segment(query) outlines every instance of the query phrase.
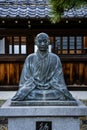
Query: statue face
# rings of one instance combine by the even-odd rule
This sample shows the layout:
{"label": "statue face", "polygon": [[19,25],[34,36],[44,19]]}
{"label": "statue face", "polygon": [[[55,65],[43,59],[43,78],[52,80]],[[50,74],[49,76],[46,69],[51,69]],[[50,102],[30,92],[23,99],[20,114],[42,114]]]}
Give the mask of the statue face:
{"label": "statue face", "polygon": [[42,51],[44,51],[48,49],[48,44],[49,46],[47,39],[43,38],[44,39],[40,38],[38,40],[38,49]]}
{"label": "statue face", "polygon": [[46,36],[48,35],[40,34],[36,39],[37,45],[39,50],[42,51],[46,51],[48,49],[49,41],[49,37]]}

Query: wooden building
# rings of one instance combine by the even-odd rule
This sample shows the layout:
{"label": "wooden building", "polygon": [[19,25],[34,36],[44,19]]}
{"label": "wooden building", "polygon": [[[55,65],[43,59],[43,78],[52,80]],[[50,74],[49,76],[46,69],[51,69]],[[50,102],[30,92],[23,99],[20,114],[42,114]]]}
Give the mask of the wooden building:
{"label": "wooden building", "polygon": [[72,9],[67,12],[64,12],[64,14],[60,22],[53,25],[50,21],[50,7],[48,4],[47,0],[1,0],[0,3],[0,90],[17,90],[21,72],[26,56],[34,52],[34,41],[35,37],[38,33],[43,32],[47,33],[50,37],[53,52],[60,56],[62,62],[64,74],[65,81],[68,86],[69,90],[87,90],[87,7],[82,8],[78,9]]}

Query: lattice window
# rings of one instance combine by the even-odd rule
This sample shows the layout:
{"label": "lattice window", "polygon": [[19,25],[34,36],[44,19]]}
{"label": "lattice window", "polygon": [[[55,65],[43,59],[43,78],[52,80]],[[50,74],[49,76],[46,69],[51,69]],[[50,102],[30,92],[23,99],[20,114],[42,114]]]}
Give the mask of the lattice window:
{"label": "lattice window", "polygon": [[6,37],[2,37],[4,38],[0,39],[0,54],[26,54],[27,52],[27,40],[26,36],[8,36]]}
{"label": "lattice window", "polygon": [[7,39],[9,43],[9,54],[26,54],[26,37],[22,36],[23,37],[19,36],[21,37],[18,36],[14,36],[16,37],[7,37]]}
{"label": "lattice window", "polygon": [[56,38],[55,36],[54,46],[53,44],[54,50],[57,50],[58,52],[58,54],[81,54],[86,53],[87,45],[87,38],[86,37],[78,36],[74,37],[76,36],[72,36],[66,37],[68,36],[63,36],[61,37],[57,36]]}

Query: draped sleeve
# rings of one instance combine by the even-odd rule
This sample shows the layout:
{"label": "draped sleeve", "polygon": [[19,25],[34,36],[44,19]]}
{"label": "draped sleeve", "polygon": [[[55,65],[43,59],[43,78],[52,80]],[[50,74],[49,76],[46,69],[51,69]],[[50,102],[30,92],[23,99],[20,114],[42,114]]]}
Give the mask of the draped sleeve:
{"label": "draped sleeve", "polygon": [[32,70],[30,70],[31,60],[33,58],[29,58],[32,56],[28,56],[25,61],[24,66],[22,70],[22,71],[19,84],[19,88],[17,92],[13,98],[12,99],[13,101],[18,100],[16,101],[20,101],[24,100],[24,99],[35,87],[34,79],[33,78],[30,71]]}
{"label": "draped sleeve", "polygon": [[54,74],[50,83],[52,87],[53,87],[59,90],[60,89],[66,89],[67,87],[65,83],[64,77],[62,69],[62,65],[59,57],[57,56],[55,56],[56,60],[55,58],[56,62],[55,68],[54,73]]}
{"label": "draped sleeve", "polygon": [[34,65],[32,64],[31,66],[31,59],[33,59],[29,57],[31,56],[28,56],[25,61],[24,66],[22,70],[22,71],[19,83],[19,87],[23,87],[24,86],[28,87],[32,85],[32,90],[35,86],[34,81],[34,79],[31,73],[31,68],[29,67]]}

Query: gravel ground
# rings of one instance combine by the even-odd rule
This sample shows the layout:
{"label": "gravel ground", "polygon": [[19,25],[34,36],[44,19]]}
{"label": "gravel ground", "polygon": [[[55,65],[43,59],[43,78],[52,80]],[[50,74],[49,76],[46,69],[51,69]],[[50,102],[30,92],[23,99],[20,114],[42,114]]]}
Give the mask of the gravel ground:
{"label": "gravel ground", "polygon": [[[9,130],[7,128],[8,120],[5,118],[1,118],[0,116],[0,130]],[[81,123],[80,130],[87,130],[87,117],[81,117],[80,120],[81,118]],[[4,101],[0,100],[0,107],[5,101],[4,100],[2,100]],[[83,101],[86,106],[87,104],[87,100],[85,100]]]}

